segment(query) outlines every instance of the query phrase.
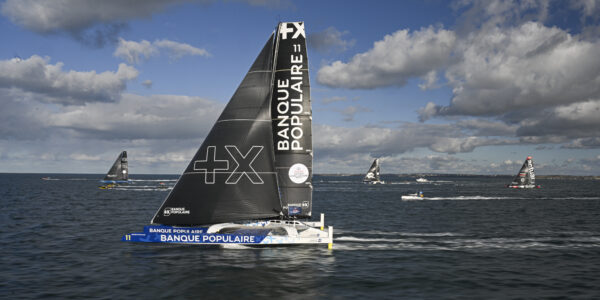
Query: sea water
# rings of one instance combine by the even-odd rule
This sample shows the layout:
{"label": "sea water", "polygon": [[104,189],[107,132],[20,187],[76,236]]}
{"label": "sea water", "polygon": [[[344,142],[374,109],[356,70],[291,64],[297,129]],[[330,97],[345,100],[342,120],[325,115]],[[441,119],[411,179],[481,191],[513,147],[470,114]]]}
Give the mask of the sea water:
{"label": "sea water", "polygon": [[[600,182],[591,180],[537,180],[542,189],[518,190],[505,188],[512,178],[508,176],[429,176],[429,183],[417,183],[414,176],[383,176],[386,185],[363,185],[360,176],[314,176],[314,216],[324,211],[326,224],[334,226],[334,247],[308,247],[203,249],[195,246],[120,242],[125,233],[139,232],[147,225],[169,191],[157,183],[162,182],[173,185],[178,177],[161,175],[132,176],[133,184],[114,190],[97,189],[102,175],[46,174],[0,174],[1,228],[0,298],[127,299],[185,298],[190,299],[278,297],[286,299],[341,299],[354,297],[369,298],[405,299],[576,298],[587,299],[600,298]],[[400,196],[421,191],[425,194],[424,200],[402,201]],[[40,180],[49,175],[52,180]]]}

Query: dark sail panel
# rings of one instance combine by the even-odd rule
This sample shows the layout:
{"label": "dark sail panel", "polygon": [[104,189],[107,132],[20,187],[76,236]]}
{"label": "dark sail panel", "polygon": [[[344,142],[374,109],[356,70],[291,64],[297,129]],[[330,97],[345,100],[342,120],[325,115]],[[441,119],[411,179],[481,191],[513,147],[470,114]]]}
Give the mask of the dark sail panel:
{"label": "dark sail panel", "polygon": [[271,109],[275,157],[275,164],[278,175],[279,189],[284,215],[302,218],[311,217],[312,205],[312,118],[307,52],[304,26],[304,22],[292,22],[290,23],[280,23],[277,30],[276,63]]}
{"label": "dark sail panel", "polygon": [[128,181],[128,169],[127,152],[123,151],[118,157],[102,181]]}
{"label": "dark sail panel", "polygon": [[532,157],[528,156],[525,161],[516,177],[513,180],[509,186],[512,187],[535,187],[535,177],[532,159]]}
{"label": "dark sail panel", "polygon": [[379,159],[375,159],[372,164],[368,171],[363,180],[365,182],[380,181],[380,172]]}
{"label": "dark sail panel", "polygon": [[277,192],[277,182],[274,164],[271,127],[270,108],[274,45],[274,35],[272,35],[226,107],[173,189],[153,218],[152,223],[168,225],[198,225],[245,220],[270,218],[279,216],[282,209]]}

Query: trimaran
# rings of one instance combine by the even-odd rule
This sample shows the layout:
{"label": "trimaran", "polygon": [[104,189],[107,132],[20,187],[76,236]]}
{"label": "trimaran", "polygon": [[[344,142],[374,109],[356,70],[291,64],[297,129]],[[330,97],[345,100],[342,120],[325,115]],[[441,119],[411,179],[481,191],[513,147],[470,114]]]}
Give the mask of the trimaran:
{"label": "trimaran", "polygon": [[99,188],[106,189],[111,188],[115,186],[115,184],[124,183],[128,183],[130,182],[128,178],[129,174],[128,166],[127,153],[126,151],[122,151],[113,164],[101,182],[107,184]]}
{"label": "trimaran", "polygon": [[363,179],[363,182],[367,184],[384,184],[385,182],[380,180],[380,170],[379,159],[375,159]]}
{"label": "trimaran", "polygon": [[206,245],[226,245],[230,244],[253,246],[318,244],[327,244],[331,249],[333,241],[333,227],[324,228],[324,215],[316,222],[309,222],[312,210],[312,123],[309,77],[304,22],[279,23],[229,102],[189,164],[144,231],[123,236],[122,241],[175,243]]}
{"label": "trimaran", "polygon": [[507,187],[512,188],[540,188],[540,185],[535,185],[535,176],[533,164],[531,156],[528,156],[525,161],[520,170],[513,180]]}

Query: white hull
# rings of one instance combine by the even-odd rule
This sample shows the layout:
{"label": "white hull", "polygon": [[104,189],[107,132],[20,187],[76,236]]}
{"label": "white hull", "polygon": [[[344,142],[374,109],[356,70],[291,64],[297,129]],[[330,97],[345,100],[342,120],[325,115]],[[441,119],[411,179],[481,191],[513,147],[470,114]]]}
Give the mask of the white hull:
{"label": "white hull", "polygon": [[385,184],[385,182],[383,181],[362,181],[366,184],[374,184],[372,185],[379,184]]}
{"label": "white hull", "polygon": [[123,236],[123,241],[138,242],[149,242],[212,246],[231,246],[226,248],[234,248],[238,246],[260,247],[269,246],[312,245],[327,244],[330,250],[333,244],[333,227],[324,228],[324,214],[320,214],[322,219],[318,222],[303,222],[295,220],[271,220],[246,223],[226,223],[214,224],[208,227],[196,227],[148,226],[144,229],[144,233],[134,233]]}
{"label": "white hull", "polygon": [[403,195],[401,196],[401,200],[424,200],[424,197],[417,194],[411,194],[409,195]]}
{"label": "white hull", "polygon": [[520,189],[535,188],[539,188],[539,186],[535,185],[511,185],[507,187],[511,188]]}

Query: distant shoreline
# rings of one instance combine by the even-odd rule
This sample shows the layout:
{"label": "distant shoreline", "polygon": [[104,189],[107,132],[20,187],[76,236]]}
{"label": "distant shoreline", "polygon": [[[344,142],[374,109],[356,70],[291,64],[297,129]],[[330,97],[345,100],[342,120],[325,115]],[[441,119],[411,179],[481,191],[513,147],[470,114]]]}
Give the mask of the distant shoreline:
{"label": "distant shoreline", "polygon": [[[424,174],[392,174],[387,175],[393,175],[411,177],[444,177],[448,176],[465,177],[473,177],[477,176],[490,177],[514,177],[514,175],[506,174],[495,174],[491,175],[487,174],[442,174],[438,173]],[[536,175],[536,179],[547,179],[551,180],[564,179],[570,179],[593,180],[600,180],[600,175]],[[320,176],[364,176],[364,174],[353,174],[331,173],[324,173],[322,174],[314,174]],[[387,174],[382,174],[380,175],[384,176]]]}
{"label": "distant shoreline", "polygon": [[[381,176],[389,175],[393,175],[407,177],[413,177],[417,178],[422,177],[446,177],[450,176],[459,177],[514,177],[514,175],[508,174],[495,174],[491,175],[487,174],[446,174],[438,173],[402,174],[388,173]],[[536,179],[560,180],[558,179],[596,180],[600,180],[600,175],[536,175]],[[60,175],[97,175],[101,177],[105,175],[104,173],[33,173],[25,172],[21,173],[13,172],[0,172],[0,174],[28,174],[41,176]],[[364,176],[364,174],[358,173],[354,174],[334,173],[316,173],[315,176],[341,176],[345,177],[350,176]],[[132,174],[129,176],[179,176],[181,174]]]}

